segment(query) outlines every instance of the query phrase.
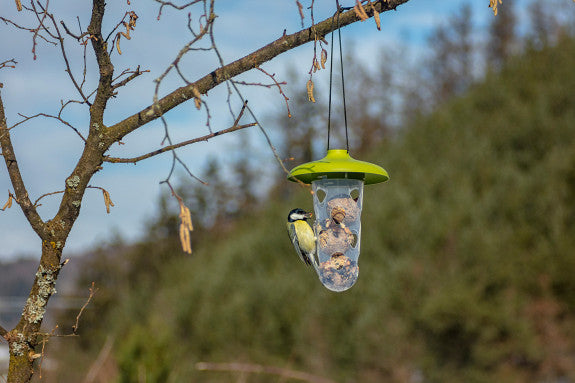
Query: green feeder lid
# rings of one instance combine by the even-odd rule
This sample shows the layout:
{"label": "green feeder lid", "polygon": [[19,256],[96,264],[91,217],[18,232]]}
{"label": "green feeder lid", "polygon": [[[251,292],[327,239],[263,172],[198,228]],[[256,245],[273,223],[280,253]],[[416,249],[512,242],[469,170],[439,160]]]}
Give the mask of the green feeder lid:
{"label": "green feeder lid", "polygon": [[356,160],[351,157],[346,150],[338,149],[328,150],[326,157],[320,160],[302,164],[292,169],[288,176],[288,180],[296,182],[297,180],[309,184],[315,180],[325,178],[356,179],[363,180],[365,184],[372,184],[387,181],[389,178],[387,171],[379,166],[368,162]]}

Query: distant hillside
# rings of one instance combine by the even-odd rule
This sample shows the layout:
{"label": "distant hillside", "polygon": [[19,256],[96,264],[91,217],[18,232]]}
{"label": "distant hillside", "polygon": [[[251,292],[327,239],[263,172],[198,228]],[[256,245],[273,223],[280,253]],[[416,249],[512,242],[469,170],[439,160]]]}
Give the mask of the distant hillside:
{"label": "distant hillside", "polygon": [[[18,303],[24,303],[30,289],[30,284],[33,280],[37,265],[37,261],[25,259],[8,262],[4,262],[0,263],[0,268],[2,275],[0,279],[0,322],[4,326],[9,327],[16,324],[21,314],[23,306],[18,308],[14,306],[20,306]],[[14,301],[14,297],[23,297],[22,302],[18,302]]]}
{"label": "distant hillside", "polygon": [[[564,39],[555,48],[529,52],[431,116],[423,118],[372,154],[369,160],[382,164],[391,174],[390,182],[365,189],[359,281],[350,291],[341,294],[329,293],[297,258],[284,230],[287,211],[296,206],[311,209],[311,197],[305,188],[291,204],[274,202],[260,215],[244,217],[237,230],[222,237],[214,233],[203,239],[191,257],[180,258],[177,238],[139,244],[121,262],[133,266],[126,274],[113,274],[119,258],[95,260],[84,278],[97,279],[108,288],[95,303],[99,317],[85,317],[93,343],[86,341],[81,346],[92,351],[68,356],[76,363],[90,363],[108,335],[116,340],[113,358],[119,382],[136,382],[144,375],[149,382],[182,381],[228,382],[240,379],[237,373],[198,372],[196,361],[257,363],[307,371],[341,382],[575,382],[575,130],[575,41]],[[270,377],[255,375],[248,382],[268,382]],[[62,371],[61,381],[72,380],[70,371]]]}
{"label": "distant hillside", "polygon": [[2,271],[2,277],[0,280],[0,296],[27,296],[30,289],[30,282],[35,274],[38,262],[35,260],[25,259],[6,262],[0,262],[0,268]]}
{"label": "distant hillside", "polygon": [[[12,328],[19,320],[38,266],[38,261],[30,259],[19,259],[7,262],[0,262],[0,269],[1,273],[0,284],[0,323],[7,328]],[[54,315],[61,307],[78,306],[78,302],[84,302],[76,299],[70,300],[70,298],[85,296],[90,284],[83,285],[81,291],[77,286],[76,280],[78,277],[80,269],[84,260],[81,256],[77,255],[72,257],[72,259],[62,271],[59,280],[57,294],[52,298],[51,303],[48,309],[48,319],[47,323],[51,324],[54,319]]]}

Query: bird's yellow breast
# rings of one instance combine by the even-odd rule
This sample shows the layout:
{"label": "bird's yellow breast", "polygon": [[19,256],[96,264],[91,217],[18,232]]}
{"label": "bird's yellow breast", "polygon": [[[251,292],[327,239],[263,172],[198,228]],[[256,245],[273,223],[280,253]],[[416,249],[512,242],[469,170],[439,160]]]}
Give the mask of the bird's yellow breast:
{"label": "bird's yellow breast", "polygon": [[302,220],[293,222],[295,230],[297,234],[299,244],[301,249],[307,253],[312,253],[315,249],[315,237],[312,229],[308,223]]}

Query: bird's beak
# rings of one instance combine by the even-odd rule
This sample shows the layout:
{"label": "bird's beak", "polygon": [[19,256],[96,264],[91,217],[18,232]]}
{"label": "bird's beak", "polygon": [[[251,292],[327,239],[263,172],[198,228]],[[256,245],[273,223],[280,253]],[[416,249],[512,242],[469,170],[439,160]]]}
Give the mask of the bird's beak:
{"label": "bird's beak", "polygon": [[311,213],[312,212],[308,213],[304,216],[307,218],[310,218],[314,215]]}

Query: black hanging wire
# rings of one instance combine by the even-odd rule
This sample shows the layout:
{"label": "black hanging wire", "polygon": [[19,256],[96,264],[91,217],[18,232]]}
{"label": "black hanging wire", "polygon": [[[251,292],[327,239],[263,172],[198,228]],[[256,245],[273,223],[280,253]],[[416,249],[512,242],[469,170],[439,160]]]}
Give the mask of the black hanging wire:
{"label": "black hanging wire", "polygon": [[[347,121],[346,100],[345,95],[344,74],[343,59],[341,35],[341,30],[339,22],[339,18],[341,11],[338,0],[336,0],[337,8],[336,16],[340,55],[341,79],[342,85],[343,107],[345,132],[346,144],[346,149],[349,153],[349,147],[348,126]],[[333,72],[333,63],[334,33],[336,32],[332,32],[331,44],[330,71],[329,91],[328,112],[328,126],[327,149],[328,151],[330,148],[331,119],[332,94]],[[333,17],[332,19],[332,26],[333,24]]]}

